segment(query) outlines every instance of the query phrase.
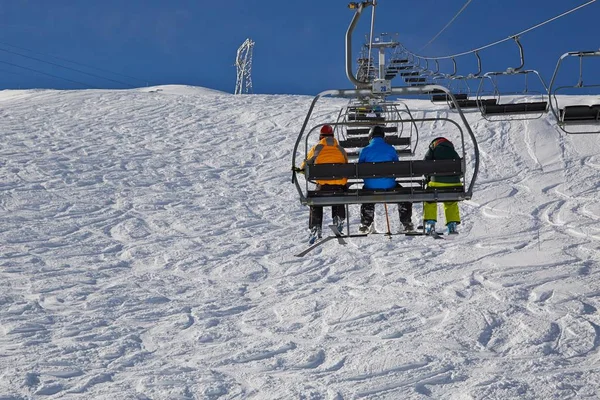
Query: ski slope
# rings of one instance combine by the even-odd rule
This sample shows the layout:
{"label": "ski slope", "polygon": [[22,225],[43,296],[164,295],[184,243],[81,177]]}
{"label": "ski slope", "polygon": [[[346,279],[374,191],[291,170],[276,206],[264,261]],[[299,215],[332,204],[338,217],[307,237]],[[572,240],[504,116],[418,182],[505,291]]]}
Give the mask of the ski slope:
{"label": "ski slope", "polygon": [[[305,400],[398,399],[594,399],[600,397],[600,224],[600,138],[595,135],[567,135],[555,128],[551,114],[532,121],[488,122],[472,111],[466,114],[479,142],[482,164],[472,200],[461,204],[461,234],[453,240],[378,235],[350,240],[344,247],[331,240],[302,259],[293,256],[306,247],[308,209],[300,205],[291,178],[291,151],[312,98],[303,96],[237,96],[195,87],[166,86],[132,90],[0,91],[0,399],[301,399]],[[433,115],[453,115],[446,108],[420,99],[406,102]],[[336,114],[345,101],[330,99],[318,111],[323,120]],[[376,223],[380,231],[386,230],[383,209],[378,205]],[[392,230],[399,229],[396,208],[390,205]],[[353,229],[358,227],[358,206],[350,206]],[[416,204],[413,221],[418,223],[423,208]]]}

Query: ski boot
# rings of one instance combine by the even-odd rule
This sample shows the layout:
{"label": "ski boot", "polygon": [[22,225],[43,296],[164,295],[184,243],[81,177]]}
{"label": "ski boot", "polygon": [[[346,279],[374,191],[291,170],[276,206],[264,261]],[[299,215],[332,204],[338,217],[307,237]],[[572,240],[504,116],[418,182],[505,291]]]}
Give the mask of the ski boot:
{"label": "ski boot", "polygon": [[333,224],[335,225],[337,229],[340,234],[343,234],[344,224],[344,219],[338,216],[337,216],[333,218]]}
{"label": "ski boot", "polygon": [[361,224],[359,227],[359,232],[362,234],[367,234],[372,232],[372,224],[369,224],[369,225],[361,223]]}
{"label": "ski boot", "polygon": [[435,233],[435,227],[436,221],[434,220],[426,220],[424,225],[425,233],[426,235],[430,235],[434,233]]}
{"label": "ski boot", "polygon": [[414,231],[414,225],[410,222],[406,222],[408,223],[403,223],[404,231],[406,232],[410,232]]}
{"label": "ski boot", "polygon": [[321,239],[322,237],[322,231],[320,227],[316,227],[311,228],[309,239],[309,244],[311,245],[315,243],[317,239]]}
{"label": "ski boot", "polygon": [[457,229],[457,222],[450,222],[447,224],[448,234],[458,234]]}

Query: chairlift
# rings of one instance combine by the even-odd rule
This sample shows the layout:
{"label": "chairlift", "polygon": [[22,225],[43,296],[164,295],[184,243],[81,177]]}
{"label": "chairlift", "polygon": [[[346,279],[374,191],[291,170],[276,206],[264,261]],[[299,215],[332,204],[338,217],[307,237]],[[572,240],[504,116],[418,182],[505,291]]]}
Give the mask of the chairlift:
{"label": "chairlift", "polygon": [[[454,102],[456,101],[448,89],[439,85],[425,85],[421,87],[397,87],[376,85],[370,82],[360,80],[352,73],[351,39],[352,33],[365,6],[374,5],[370,2],[356,3],[355,14],[346,33],[346,76],[356,88],[345,90],[328,90],[318,94],[312,101],[295,143],[292,153],[292,180],[298,192],[301,204],[326,206],[371,203],[380,203],[458,201],[471,199],[479,167],[479,152],[476,138],[459,106],[457,106],[459,121],[446,117],[428,118],[414,118],[408,110],[408,119],[392,112],[388,115],[367,115],[374,111],[374,107],[366,113],[352,105],[338,115],[348,116],[339,118],[334,123],[329,121],[313,124],[312,117],[315,106],[320,99],[327,97],[358,99],[379,98],[386,111],[403,108],[396,102],[389,102],[384,99],[412,95],[421,96],[436,90],[444,91]],[[449,136],[447,129],[454,127],[458,133],[450,137],[461,157],[453,160],[405,160],[393,162],[370,163],[318,164],[306,163],[304,170],[300,171],[298,167],[307,157],[309,150],[309,140],[317,135],[323,125],[328,124],[334,126],[334,132],[346,132],[346,141],[351,141],[350,129],[364,129],[383,122],[383,126],[388,129],[396,124],[413,124],[429,122],[433,125],[439,121],[447,122],[444,132],[434,132],[438,135]],[[370,190],[362,188],[363,178],[392,177],[403,186],[388,190]],[[336,179],[346,177],[349,181],[348,189],[335,192],[315,191],[313,187],[317,179]],[[426,177],[435,175],[460,175],[463,185],[458,187],[426,187]],[[467,171],[467,154],[465,141],[470,139],[471,143],[470,165],[473,171]],[[355,141],[365,145],[364,137]],[[347,146],[360,144],[346,142]],[[303,144],[302,156],[298,155]],[[372,120],[383,117],[383,120]],[[301,186],[301,180],[306,182]]]}
{"label": "chairlift", "polygon": [[[434,71],[429,71],[428,73],[431,84],[439,84],[448,87],[452,92],[452,89],[447,84],[449,80],[449,74],[444,74],[439,71],[439,61],[435,60],[436,67]],[[431,95],[430,100],[434,103],[443,102],[447,102],[447,95],[442,91],[436,90],[429,93]],[[443,84],[438,81],[444,81],[444,84]],[[453,93],[456,99],[456,93]]]}
{"label": "chairlift", "polygon": [[356,160],[362,147],[368,146],[370,127],[378,125],[384,128],[386,142],[394,146],[399,157],[404,156],[412,156],[418,142],[418,128],[414,121],[410,110],[406,104],[400,101],[391,102],[372,100],[368,102],[352,100],[349,105],[341,109],[337,120],[340,124],[335,131],[340,145],[346,149],[349,160]]}
{"label": "chairlift", "polygon": [[[436,67],[435,71],[430,71],[431,79],[432,83],[436,81],[443,80],[447,81],[449,85],[447,85],[453,94],[455,99],[458,101],[466,100],[468,98],[468,94],[460,91],[455,90],[452,86],[452,81],[455,77],[456,73],[456,64],[453,58],[454,66],[454,72],[451,74],[443,74],[439,72],[439,61],[435,59]],[[435,91],[431,93],[430,100],[434,103],[438,103],[445,102],[451,105],[451,98],[442,91]]]}
{"label": "chairlift", "polygon": [[419,59],[415,59],[415,56],[410,56],[413,58],[409,61],[411,68],[405,72],[400,73],[405,83],[409,86],[421,86],[427,83],[427,78],[424,74],[425,68],[421,67]]}
{"label": "chairlift", "polygon": [[[470,81],[479,81],[484,78],[481,75],[481,59],[477,51],[475,55],[477,59],[478,70],[474,73],[466,75],[457,75],[457,67],[456,60],[452,56],[453,70],[452,74],[446,75],[446,78],[449,82],[449,87],[453,93],[461,109],[476,109],[480,110],[482,104],[496,104],[496,98],[490,97],[490,93],[481,93],[479,97],[475,96],[476,91],[472,90],[469,84]],[[441,95],[437,94],[435,100],[439,102],[442,101],[446,101],[450,109],[455,109],[455,104],[450,101],[449,100],[446,95]]]}
{"label": "chairlift", "polygon": [[[319,100],[326,97],[334,97],[356,99],[366,98],[373,95],[370,89],[353,89],[349,90],[328,90],[317,95],[312,102],[295,144],[292,159],[293,173],[292,180],[296,187],[303,205],[338,205],[370,203],[388,203],[434,201],[459,201],[471,199],[479,164],[479,152],[475,137],[459,105],[455,104],[459,117],[459,122],[447,117],[423,118],[414,118],[406,107],[406,119],[398,113],[407,106],[394,101],[380,102],[390,119],[385,119],[384,129],[391,133],[397,133],[398,124],[414,125],[426,123],[446,122],[456,134],[451,137],[461,157],[455,160],[403,160],[396,162],[370,163],[356,163],[351,161],[347,164],[307,164],[304,171],[305,186],[300,184],[301,180],[297,166],[305,160],[310,149],[309,143],[316,140],[320,127],[326,124],[333,125],[340,144],[348,149],[359,148],[368,144],[368,138],[364,136],[375,121],[366,119],[371,112],[364,113],[364,119],[358,117],[364,111],[373,111],[373,108],[362,110],[359,105],[351,103],[341,111],[336,122],[318,123],[309,128],[314,108]],[[391,89],[388,96],[418,96],[427,94],[435,90],[445,92],[454,103],[456,100],[450,91],[441,85],[427,85],[420,87],[400,87]],[[425,177],[434,175],[460,175],[464,183],[463,187],[427,188]],[[312,187],[317,179],[334,179],[344,177],[349,179],[349,187],[346,191],[330,192],[315,191]],[[402,186],[391,190],[368,190],[362,188],[363,178],[394,177]],[[396,146],[411,146],[410,153],[405,151],[406,156],[414,155],[415,144],[404,137],[386,135],[386,139]],[[473,172],[468,174],[466,140],[472,141]],[[435,135],[441,136],[449,134],[446,130]]]}
{"label": "chairlift", "polygon": [[[592,89],[597,93],[600,84],[584,84],[583,75],[583,59],[589,57],[596,57],[600,56],[600,51],[575,51],[563,54],[559,59],[550,83],[550,87],[549,92],[551,97],[550,108],[556,119],[560,129],[569,134],[590,133],[600,133],[600,96],[597,94],[591,97],[589,104],[571,104],[565,105],[559,104],[558,91],[569,89]],[[578,57],[579,61],[579,74],[577,83],[572,86],[560,86],[553,89],[557,77],[563,61],[569,57]]]}
{"label": "chairlift", "polygon": [[[481,101],[480,108],[481,113],[484,118],[490,120],[505,120],[509,119],[514,120],[533,119],[540,118],[548,109],[548,89],[539,73],[535,70],[524,70],[524,51],[518,37],[515,36],[514,39],[519,48],[521,63],[517,68],[509,68],[505,71],[497,72],[489,72],[485,73],[480,81],[477,94],[477,100]],[[523,92],[503,93],[499,90],[498,78],[519,76],[524,78],[524,88]],[[483,102],[483,99],[486,94],[484,87],[486,81],[490,82],[493,88],[493,92],[496,100],[495,104],[490,102]],[[532,91],[529,87],[529,77],[534,75],[541,84],[543,91]],[[524,101],[502,103],[501,96],[528,96]],[[532,102],[531,99],[538,99]]]}

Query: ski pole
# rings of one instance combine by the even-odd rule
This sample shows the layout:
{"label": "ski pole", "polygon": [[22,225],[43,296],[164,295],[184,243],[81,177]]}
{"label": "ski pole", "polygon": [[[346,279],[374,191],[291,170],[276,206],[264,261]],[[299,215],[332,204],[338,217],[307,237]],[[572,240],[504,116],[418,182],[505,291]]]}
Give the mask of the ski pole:
{"label": "ski pole", "polygon": [[391,238],[391,232],[389,219],[388,212],[387,203],[384,203],[385,215],[386,215],[387,229],[388,230],[386,234],[387,235]]}
{"label": "ski pole", "polygon": [[350,235],[349,218],[349,205],[347,204],[345,205],[346,213],[346,221],[347,235]]}

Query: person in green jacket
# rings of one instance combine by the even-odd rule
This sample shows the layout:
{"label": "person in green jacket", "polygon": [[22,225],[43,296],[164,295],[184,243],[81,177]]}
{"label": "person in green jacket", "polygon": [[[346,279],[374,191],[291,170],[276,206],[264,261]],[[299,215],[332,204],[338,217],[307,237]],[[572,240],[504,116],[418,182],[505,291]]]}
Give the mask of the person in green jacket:
{"label": "person in green jacket", "polygon": [[[453,145],[449,140],[443,137],[437,137],[430,144],[424,159],[429,160],[458,159],[460,158]],[[453,234],[457,233],[457,225],[460,224],[460,216],[458,202],[455,201],[451,202],[444,202],[444,211],[448,233]],[[437,219],[437,202],[424,202],[424,210],[423,215],[425,230],[427,234],[434,232]],[[452,176],[434,176],[430,177],[427,187],[450,187],[463,186],[460,175],[454,175]]]}

